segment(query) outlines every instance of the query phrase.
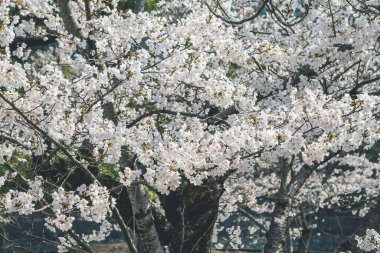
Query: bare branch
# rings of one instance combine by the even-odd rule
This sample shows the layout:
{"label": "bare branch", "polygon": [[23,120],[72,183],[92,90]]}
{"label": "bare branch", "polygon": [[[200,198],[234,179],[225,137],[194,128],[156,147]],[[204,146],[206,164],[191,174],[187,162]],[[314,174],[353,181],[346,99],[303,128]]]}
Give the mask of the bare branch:
{"label": "bare branch", "polygon": [[380,75],[379,75],[375,77],[370,79],[365,80],[361,82],[356,85],[355,86],[350,92],[349,92],[351,96],[356,96],[354,95],[358,94],[358,90],[364,86],[366,85],[377,81],[380,80]]}
{"label": "bare branch", "polygon": [[113,211],[115,217],[118,223],[126,238],[129,249],[131,253],[137,253],[137,250],[135,246],[128,230],[128,228],[123,219],[118,209],[116,207]]}
{"label": "bare branch", "polygon": [[268,232],[268,231],[262,224],[257,221],[255,217],[245,210],[243,208],[239,207],[238,206],[238,211],[251,221],[256,225],[266,232]]}
{"label": "bare branch", "polygon": [[266,5],[269,1],[270,0],[264,0],[257,10],[255,14],[247,18],[237,21],[229,20],[220,15],[216,13],[206,1],[203,1],[203,2],[207,7],[212,14],[227,23],[235,25],[239,25],[253,20],[259,16]]}

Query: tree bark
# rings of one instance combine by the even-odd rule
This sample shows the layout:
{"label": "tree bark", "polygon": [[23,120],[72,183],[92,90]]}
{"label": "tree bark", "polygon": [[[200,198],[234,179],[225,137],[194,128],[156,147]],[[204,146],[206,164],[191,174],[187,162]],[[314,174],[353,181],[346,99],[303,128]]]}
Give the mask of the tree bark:
{"label": "tree bark", "polygon": [[60,16],[62,19],[65,27],[68,32],[74,36],[79,38],[83,40],[84,36],[81,30],[78,22],[76,18],[70,5],[70,0],[58,0],[58,4],[60,12]]}
{"label": "tree bark", "polygon": [[289,202],[285,199],[276,203],[273,213],[269,230],[266,236],[266,243],[264,249],[264,253],[275,253],[284,252],[286,244],[287,236],[287,222],[289,215]]}
{"label": "tree bark", "polygon": [[268,232],[266,236],[267,240],[264,250],[265,253],[269,253],[284,252],[286,245],[286,241],[287,223],[289,215],[291,200],[295,197],[306,182],[310,176],[321,164],[325,163],[342,151],[337,151],[339,152],[329,154],[323,161],[314,164],[310,166],[306,164],[302,166],[295,176],[294,176],[286,187],[283,186],[286,184],[287,171],[288,173],[290,168],[289,168],[286,160],[282,160],[282,173],[281,184],[280,188],[276,197],[279,199],[276,203],[273,211],[272,216],[270,227]]}
{"label": "tree bark", "polygon": [[184,183],[181,188],[173,192],[166,196],[161,196],[160,200],[165,211],[166,216],[171,226],[171,235],[169,245],[170,252],[181,253],[208,253],[210,249],[211,237],[218,213],[219,200],[224,190],[222,183],[215,180],[210,179],[205,185],[195,186],[188,183]]}
{"label": "tree bark", "polygon": [[134,220],[137,228],[137,231],[141,239],[143,251],[146,253],[164,253],[164,251],[160,241],[156,230],[149,200],[146,194],[145,190],[141,184],[137,186],[133,186],[128,188],[128,194],[131,202]]}
{"label": "tree bark", "polygon": [[290,198],[288,198],[288,193],[286,185],[288,176],[290,172],[291,167],[287,158],[283,158],[279,160],[278,166],[280,170],[279,172],[281,183],[277,193],[275,197],[278,199],[275,204],[274,209],[272,213],[271,221],[269,229],[266,234],[266,243],[264,248],[264,252],[267,253],[284,252],[286,248],[287,250],[288,226],[289,209],[290,203]]}
{"label": "tree bark", "polygon": [[264,253],[271,253],[284,252],[286,248],[288,223],[290,205],[290,201],[298,192],[307,180],[311,174],[315,170],[315,166],[311,167],[307,165],[304,165],[289,184],[286,191],[284,188],[279,190],[278,197],[279,199],[275,205],[272,215],[271,223],[269,230],[266,235],[267,240],[264,249]]}

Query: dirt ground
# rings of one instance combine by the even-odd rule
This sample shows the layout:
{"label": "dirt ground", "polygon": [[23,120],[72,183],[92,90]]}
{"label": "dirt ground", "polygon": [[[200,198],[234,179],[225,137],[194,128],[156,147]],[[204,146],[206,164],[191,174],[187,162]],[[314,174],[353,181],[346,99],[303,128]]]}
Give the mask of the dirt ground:
{"label": "dirt ground", "polygon": [[[102,253],[124,253],[128,252],[128,248],[127,244],[119,243],[115,243],[117,244],[98,244],[92,245],[92,248],[97,251],[95,252]],[[246,253],[249,251],[222,251],[214,249],[213,250],[212,248],[211,253]]]}

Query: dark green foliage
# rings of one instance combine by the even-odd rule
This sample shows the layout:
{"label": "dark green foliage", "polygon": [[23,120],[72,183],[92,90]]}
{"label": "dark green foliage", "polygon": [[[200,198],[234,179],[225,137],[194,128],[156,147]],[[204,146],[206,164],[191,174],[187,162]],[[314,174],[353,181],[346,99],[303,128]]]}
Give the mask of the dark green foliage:
{"label": "dark green foliage", "polygon": [[[118,9],[124,11],[130,10],[134,10],[135,6],[135,0],[122,0],[119,2]],[[153,11],[157,9],[157,5],[160,0],[146,0],[145,7],[145,11],[149,12]]]}

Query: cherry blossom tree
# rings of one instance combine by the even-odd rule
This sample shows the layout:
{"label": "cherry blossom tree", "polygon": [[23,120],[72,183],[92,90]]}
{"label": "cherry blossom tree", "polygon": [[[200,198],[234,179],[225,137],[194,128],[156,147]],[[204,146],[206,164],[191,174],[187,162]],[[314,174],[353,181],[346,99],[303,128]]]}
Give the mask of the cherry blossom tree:
{"label": "cherry blossom tree", "polygon": [[[249,216],[253,214],[267,215],[268,219],[254,220],[254,226],[266,230],[265,252],[284,252],[286,248],[290,221],[305,214],[315,214],[319,208],[340,207],[348,203],[363,214],[371,208],[370,201],[378,200],[380,190],[379,163],[368,156],[380,137],[379,60],[380,10],[377,0],[249,1],[227,1],[223,0],[159,2],[157,11],[143,12],[145,1],[136,1],[133,12],[122,10],[118,1],[26,0],[1,0],[0,10],[0,167],[3,174],[0,181],[4,198],[0,204],[4,213],[26,215],[43,212],[48,230],[63,232],[64,236],[59,238],[60,250],[79,248],[87,252],[96,252],[89,243],[103,240],[113,230],[122,230],[131,252],[208,252],[215,221],[224,219],[234,210]],[[72,227],[74,220],[97,223],[100,227],[91,234],[80,235]],[[369,229],[366,236],[358,235],[358,246],[364,249],[374,249],[379,236]],[[137,231],[142,245],[136,245],[130,233],[132,228]],[[239,232],[233,232],[237,245]]]}

